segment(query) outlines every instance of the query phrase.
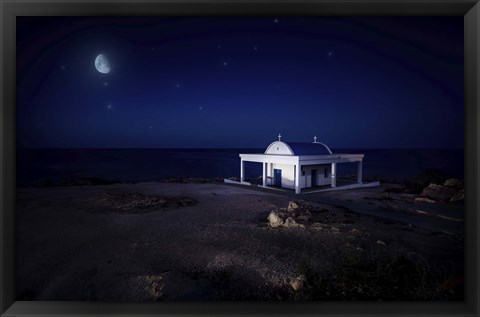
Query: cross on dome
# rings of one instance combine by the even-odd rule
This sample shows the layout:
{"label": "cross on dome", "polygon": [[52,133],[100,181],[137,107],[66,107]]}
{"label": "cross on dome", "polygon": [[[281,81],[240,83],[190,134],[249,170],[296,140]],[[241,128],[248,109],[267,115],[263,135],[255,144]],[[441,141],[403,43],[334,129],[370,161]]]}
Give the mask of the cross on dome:
{"label": "cross on dome", "polygon": [[279,141],[281,141],[281,134],[278,135]]}
{"label": "cross on dome", "polygon": [[314,142],[312,143],[317,143],[317,138],[318,137],[314,136]]}

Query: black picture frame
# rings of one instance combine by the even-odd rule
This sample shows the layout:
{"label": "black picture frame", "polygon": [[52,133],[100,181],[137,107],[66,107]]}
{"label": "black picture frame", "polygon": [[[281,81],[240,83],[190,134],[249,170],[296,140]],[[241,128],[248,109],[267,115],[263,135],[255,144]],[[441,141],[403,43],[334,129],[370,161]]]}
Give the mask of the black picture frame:
{"label": "black picture frame", "polygon": [[[379,315],[383,316],[418,315],[426,316],[445,315],[478,316],[480,312],[478,303],[479,295],[478,253],[479,247],[479,173],[480,115],[479,111],[480,5],[477,0],[450,1],[430,0],[389,1],[337,0],[284,1],[278,0],[267,1],[199,0],[164,1],[147,0],[143,1],[127,0],[105,1],[74,0],[54,1],[49,0],[21,1],[0,0],[1,39],[0,94],[1,98],[0,111],[0,192],[1,214],[0,257],[1,261],[0,278],[0,311],[3,316],[67,316],[86,315],[90,316],[189,315],[317,315],[328,316]],[[352,16],[356,15],[367,16],[436,16],[447,15],[464,16],[465,60],[465,165],[465,300],[461,302],[377,302],[363,302],[255,303],[242,302],[162,303],[131,303],[15,301],[14,281],[15,223],[15,153],[16,149],[15,130],[16,63],[15,28],[17,16],[118,16],[122,15],[136,16],[161,15],[171,16],[194,15],[223,15],[234,16],[247,15],[258,16],[265,15],[278,16],[287,15]]]}

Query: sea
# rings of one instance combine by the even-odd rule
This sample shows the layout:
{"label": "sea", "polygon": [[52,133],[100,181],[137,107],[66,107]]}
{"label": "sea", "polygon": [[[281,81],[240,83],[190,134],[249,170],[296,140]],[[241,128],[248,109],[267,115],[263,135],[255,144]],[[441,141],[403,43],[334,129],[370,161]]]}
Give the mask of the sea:
{"label": "sea", "polygon": [[[263,153],[265,149],[223,149],[17,149],[16,156],[16,169],[17,185],[29,184],[45,180],[73,179],[78,178],[100,178],[108,180],[141,182],[139,181],[156,181],[171,178],[220,178],[239,177],[240,169],[240,162],[239,153]],[[363,169],[363,176],[400,180],[410,179],[423,172],[430,169],[436,169],[444,172],[453,177],[464,178],[464,149],[331,149],[335,153],[359,153],[364,154]],[[254,178],[262,175],[261,164],[245,162],[245,177]],[[356,163],[337,164],[338,175],[356,175]]]}

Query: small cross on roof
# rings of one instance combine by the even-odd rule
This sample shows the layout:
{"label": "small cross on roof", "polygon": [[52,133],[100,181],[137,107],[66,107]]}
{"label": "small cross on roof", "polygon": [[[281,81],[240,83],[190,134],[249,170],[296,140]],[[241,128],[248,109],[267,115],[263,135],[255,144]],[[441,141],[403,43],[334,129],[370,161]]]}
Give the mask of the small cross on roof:
{"label": "small cross on roof", "polygon": [[312,143],[317,143],[317,138],[318,137],[314,136],[314,142]]}
{"label": "small cross on roof", "polygon": [[279,140],[280,142],[281,140],[281,136],[280,132],[278,136]]}

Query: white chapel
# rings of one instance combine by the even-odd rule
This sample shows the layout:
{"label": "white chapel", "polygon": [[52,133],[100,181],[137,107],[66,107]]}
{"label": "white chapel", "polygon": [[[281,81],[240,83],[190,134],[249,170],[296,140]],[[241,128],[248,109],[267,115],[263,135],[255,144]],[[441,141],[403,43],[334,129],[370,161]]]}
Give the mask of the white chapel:
{"label": "white chapel", "polygon": [[357,162],[357,183],[362,185],[362,165],[364,154],[347,154],[333,153],[327,145],[318,141],[315,135],[313,143],[307,143],[287,142],[281,141],[281,135],[278,135],[279,140],[271,143],[267,148],[264,153],[252,154],[239,154],[240,158],[240,181],[245,182],[244,169],[244,162],[256,162],[262,164],[263,178],[263,187],[271,186],[294,189],[296,194],[300,194],[302,189],[316,186],[329,185],[334,189],[336,186],[336,178],[337,164]]}

